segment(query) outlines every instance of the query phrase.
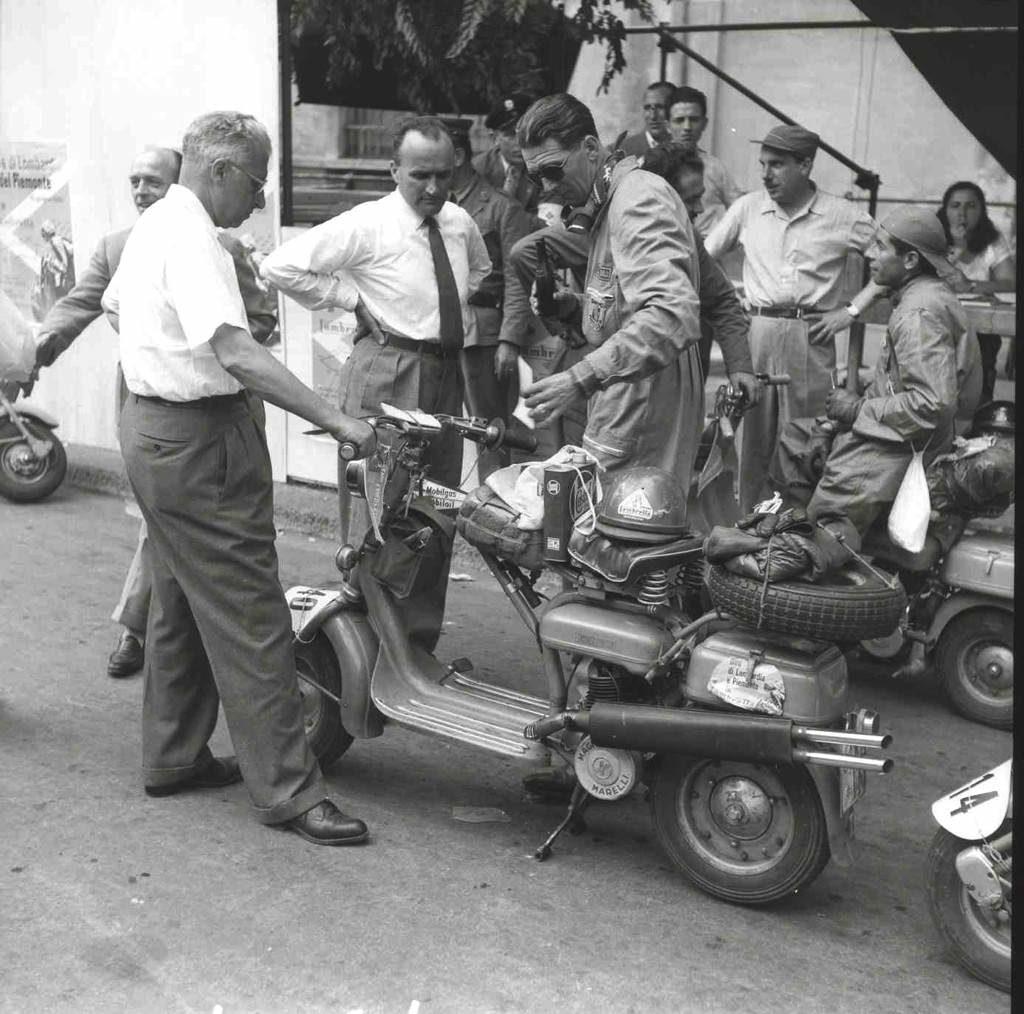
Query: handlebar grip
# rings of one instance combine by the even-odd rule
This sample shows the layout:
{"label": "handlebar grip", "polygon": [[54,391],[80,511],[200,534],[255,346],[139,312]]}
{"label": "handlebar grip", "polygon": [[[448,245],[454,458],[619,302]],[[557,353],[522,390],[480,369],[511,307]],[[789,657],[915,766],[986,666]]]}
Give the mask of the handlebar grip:
{"label": "handlebar grip", "polygon": [[502,446],[522,451],[526,453],[531,453],[535,451],[538,445],[538,437],[531,431],[524,429],[515,433],[507,430],[501,442]]}
{"label": "handlebar grip", "polygon": [[782,386],[789,385],[792,379],[790,375],[785,373],[775,374],[765,374],[756,374],[756,379],[766,386]]}
{"label": "handlebar grip", "polygon": [[357,446],[350,442],[346,441],[339,444],[338,454],[341,459],[347,461],[351,461],[359,457],[359,451]]}

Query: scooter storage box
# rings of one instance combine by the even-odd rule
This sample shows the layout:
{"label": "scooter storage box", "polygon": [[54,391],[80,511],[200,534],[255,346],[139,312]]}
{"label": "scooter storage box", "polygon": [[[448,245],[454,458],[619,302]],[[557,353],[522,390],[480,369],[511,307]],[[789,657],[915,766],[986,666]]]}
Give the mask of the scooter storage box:
{"label": "scooter storage box", "polygon": [[724,674],[740,669],[751,662],[756,662],[758,671],[781,675],[784,691],[781,716],[805,724],[827,724],[841,718],[847,709],[847,668],[845,658],[836,646],[791,635],[763,632],[741,626],[712,634],[693,649],[686,677],[686,697],[693,701],[721,708],[732,706],[708,688],[713,676],[718,683]]}
{"label": "scooter storage box", "polygon": [[972,530],[965,533],[951,548],[942,565],[941,576],[944,582],[955,587],[1000,597],[1014,598],[1014,546],[1011,538],[996,533]]}

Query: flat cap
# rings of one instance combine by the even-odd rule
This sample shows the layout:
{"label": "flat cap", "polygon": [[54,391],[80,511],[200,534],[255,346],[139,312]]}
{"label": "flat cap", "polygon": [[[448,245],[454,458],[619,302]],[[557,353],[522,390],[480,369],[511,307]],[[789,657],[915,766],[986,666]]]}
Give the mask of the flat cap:
{"label": "flat cap", "polygon": [[804,156],[812,156],[816,151],[820,142],[819,135],[798,125],[783,124],[772,128],[763,139],[750,139],[755,143],[778,150]]}
{"label": "flat cap", "polygon": [[489,112],[483,124],[486,128],[492,130],[500,130],[512,128],[533,102],[527,95],[517,93],[505,98]]}
{"label": "flat cap", "polygon": [[891,211],[880,223],[880,227],[892,236],[913,247],[943,276],[950,274],[952,269],[947,257],[947,243],[944,229],[936,214],[932,211],[922,208],[910,206],[901,206]]}

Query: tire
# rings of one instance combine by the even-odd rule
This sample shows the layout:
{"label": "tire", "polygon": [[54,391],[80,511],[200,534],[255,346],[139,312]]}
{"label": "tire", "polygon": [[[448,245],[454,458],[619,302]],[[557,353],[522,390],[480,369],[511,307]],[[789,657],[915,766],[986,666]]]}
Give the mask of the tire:
{"label": "tire", "polygon": [[[943,829],[939,829],[933,840],[929,855],[927,884],[929,908],[937,930],[955,959],[975,977],[1006,992],[1010,992],[1011,972],[1011,923],[1001,924],[987,915],[970,896],[960,879],[955,867],[956,856],[972,844],[954,836]],[[1009,832],[1011,825],[1008,820],[992,838]]]}
{"label": "tire", "polygon": [[296,641],[294,647],[297,673],[304,711],[304,723],[307,739],[322,768],[326,768],[340,758],[353,742],[353,738],[343,727],[339,706],[302,678],[307,675],[339,698],[342,692],[342,679],[332,646],[324,634],[318,632],[310,642]]}
{"label": "tire", "polygon": [[935,653],[940,680],[951,706],[964,717],[1000,729],[1011,729],[1013,724],[1013,616],[1000,609],[976,608],[960,614],[950,621],[940,636]]}
{"label": "tire", "polygon": [[663,755],[653,779],[650,796],[652,818],[660,843],[671,860],[699,889],[722,900],[749,905],[762,905],[780,900],[806,887],[818,876],[830,858],[826,822],[818,794],[810,774],[802,767],[791,765],[767,765]]}
{"label": "tire", "polygon": [[714,605],[751,626],[833,642],[853,643],[866,639],[884,637],[896,629],[907,607],[906,592],[897,580],[893,588],[874,575],[850,566],[836,572],[829,583],[787,581],[765,585],[761,581],[731,573],[718,564],[707,567],[706,583]]}
{"label": "tire", "polygon": [[0,494],[14,502],[36,502],[46,498],[55,491],[64,479],[67,468],[66,452],[60,440],[45,426],[33,419],[22,416],[22,422],[33,436],[51,441],[52,448],[48,455],[41,461],[32,454],[14,423],[6,418],[0,425]]}

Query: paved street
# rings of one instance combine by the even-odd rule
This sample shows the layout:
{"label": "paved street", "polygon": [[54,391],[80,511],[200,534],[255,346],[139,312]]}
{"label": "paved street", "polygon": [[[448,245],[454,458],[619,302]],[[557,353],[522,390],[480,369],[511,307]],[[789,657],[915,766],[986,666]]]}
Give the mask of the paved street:
{"label": "paved street", "polygon": [[[136,540],[137,526],[120,501],[65,486],[47,503],[19,507],[0,500],[0,564],[7,610],[0,627],[0,1010],[10,1012],[365,1012],[723,1012],[981,1014],[1009,1011],[1009,998],[973,980],[943,956],[926,908],[923,871],[933,827],[928,810],[933,799],[1009,756],[1012,736],[958,719],[929,689],[863,676],[853,681],[853,705],[876,707],[895,738],[896,772],[872,780],[858,811],[857,864],[848,870],[832,864],[806,892],[771,910],[750,910],[714,901],[668,867],[640,797],[591,809],[587,834],[564,838],[543,866],[527,857],[560,817],[560,810],[526,803],[514,764],[396,729],[375,741],[357,742],[329,777],[340,805],[369,822],[373,843],[361,848],[323,849],[254,822],[243,786],[158,800],[144,797],[139,779],[141,679],[110,681],[104,669],[117,632],[108,618]],[[529,639],[489,577],[475,572],[473,581],[453,584],[442,657],[471,656],[484,678],[541,691],[544,680]],[[283,584],[330,582],[334,546],[299,534],[280,539]],[[464,823],[452,818],[454,807],[500,808],[508,822]],[[214,746],[231,749],[222,726]]]}

